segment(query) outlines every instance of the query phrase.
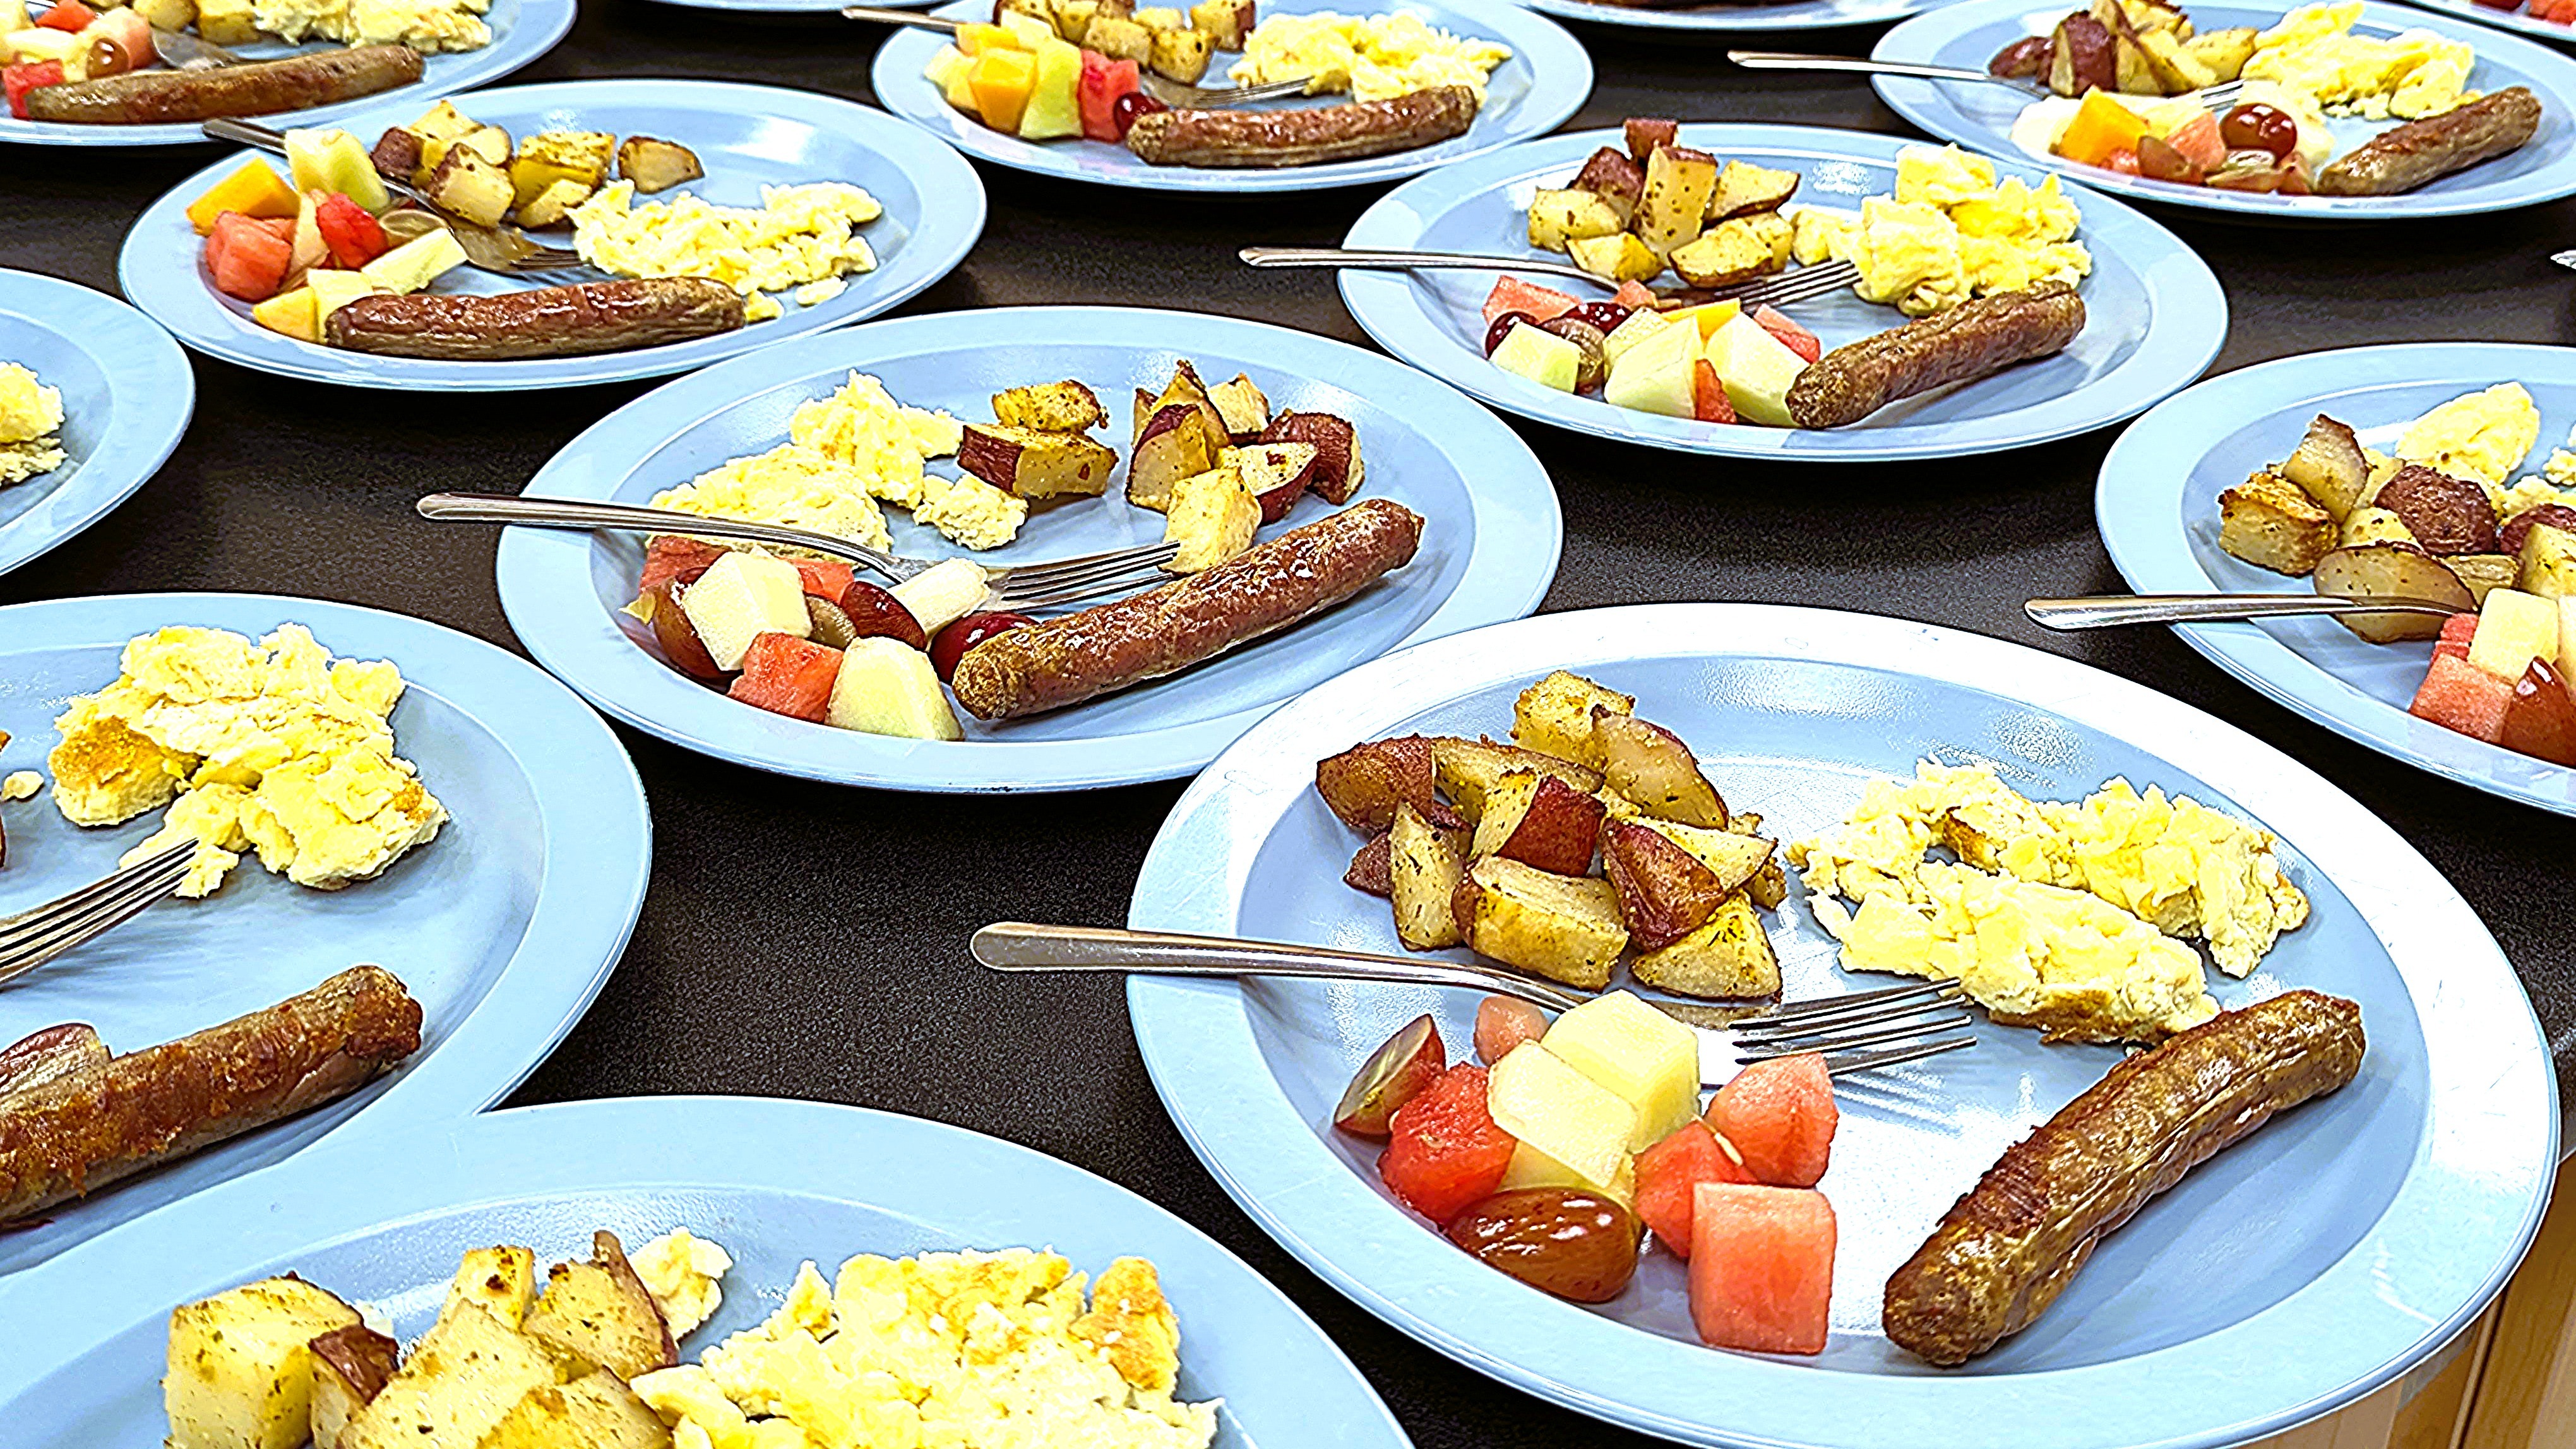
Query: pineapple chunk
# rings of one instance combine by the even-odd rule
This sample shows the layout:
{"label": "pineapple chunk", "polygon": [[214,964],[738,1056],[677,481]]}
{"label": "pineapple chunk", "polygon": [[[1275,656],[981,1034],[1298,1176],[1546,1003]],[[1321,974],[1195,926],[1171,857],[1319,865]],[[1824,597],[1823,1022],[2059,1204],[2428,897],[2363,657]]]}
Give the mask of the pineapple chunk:
{"label": "pineapple chunk", "polygon": [[857,639],[845,653],[827,708],[826,723],[832,727],[886,736],[947,741],[961,740],[964,735],[927,655],[885,635]]}
{"label": "pineapple chunk", "polygon": [[1643,1150],[1698,1114],[1700,1078],[1697,1039],[1687,1027],[1624,989],[1598,997],[1562,1014],[1545,1033],[1540,1044],[1578,1072],[1630,1104],[1637,1116],[1628,1147],[1631,1152]]}
{"label": "pineapple chunk", "polygon": [[359,270],[373,286],[399,294],[413,293],[468,260],[462,246],[448,230],[441,226],[386,252]]}
{"label": "pineapple chunk", "polygon": [[1632,1210],[1635,1205],[1635,1173],[1633,1156],[1622,1161],[1612,1181],[1607,1184],[1597,1184],[1526,1142],[1519,1142],[1496,1191],[1546,1187],[1563,1187],[1599,1193]]}
{"label": "pineapple chunk", "polygon": [[727,552],[680,596],[682,610],[719,670],[736,671],[757,634],[780,631],[801,639],[811,635],[801,576],[795,568],[781,559],[744,551]]}
{"label": "pineapple chunk", "polygon": [[892,587],[890,592],[911,613],[927,634],[934,635],[951,623],[982,606],[989,591],[988,576],[980,566],[967,559],[951,557]]}
{"label": "pineapple chunk", "polygon": [[315,326],[319,329],[334,311],[359,297],[369,295],[378,290],[376,284],[361,271],[317,269],[306,273],[305,286],[313,295],[316,313]]}
{"label": "pineapple chunk", "polygon": [[254,321],[268,329],[299,340],[317,344],[321,342],[320,315],[315,302],[315,294],[310,286],[299,286],[254,305],[252,312]]}
{"label": "pineapple chunk", "polygon": [[2562,657],[2558,628],[2560,611],[2556,600],[2513,589],[2496,589],[2486,596],[2470,646],[2467,662],[2484,672],[2504,680],[2519,680],[2535,657],[2556,665]]}
{"label": "pineapple chunk", "polygon": [[1579,1184],[1596,1191],[1611,1191],[1625,1172],[1633,1173],[1630,1145],[1638,1134],[1638,1112],[1628,1101],[1589,1078],[1541,1042],[1524,1041],[1489,1068],[1488,1109],[1496,1125],[1539,1156],[1569,1172]]}

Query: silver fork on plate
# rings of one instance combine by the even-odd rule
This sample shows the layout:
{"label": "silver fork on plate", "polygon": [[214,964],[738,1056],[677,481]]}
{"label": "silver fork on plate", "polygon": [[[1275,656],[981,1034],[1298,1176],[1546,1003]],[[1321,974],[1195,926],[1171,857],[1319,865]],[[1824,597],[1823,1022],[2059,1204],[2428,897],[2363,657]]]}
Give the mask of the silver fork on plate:
{"label": "silver fork on plate", "polygon": [[[443,210],[409,183],[380,177],[387,189],[421,209],[417,212],[394,212],[384,218],[389,234],[402,233],[400,240],[411,240],[437,224],[454,235],[471,264],[482,270],[507,275],[587,266],[575,251],[539,242],[515,224],[487,228]],[[283,158],[286,154],[284,134],[270,128],[235,118],[212,118],[202,123],[202,132],[210,138],[241,143]],[[422,223],[404,224],[396,219],[408,216],[423,216]]]}
{"label": "silver fork on plate", "polygon": [[[1830,71],[2000,85],[2016,90],[2033,99],[2049,99],[2054,94],[2044,86],[2018,77],[1999,76],[1984,70],[1829,55],[1729,50],[1727,59],[1749,70]],[[2243,81],[2228,81],[2215,84],[2194,93],[2206,108],[2223,112],[2242,95]]]}
{"label": "silver fork on plate", "polygon": [[2031,599],[2024,604],[2027,616],[2051,630],[2068,631],[2150,624],[2245,621],[2259,618],[2384,613],[2448,616],[2465,611],[2433,601],[2402,598],[2363,599],[2309,594],[2180,593]]}
{"label": "silver fork on plate", "polygon": [[[1379,270],[1470,270],[1524,272],[1583,281],[1608,291],[1618,284],[1568,263],[1532,258],[1466,253],[1396,250],[1256,246],[1239,249],[1239,258],[1254,268],[1313,268]],[[1831,261],[1728,287],[1704,290],[1710,301],[1734,300],[1747,305],[1786,305],[1826,295],[1858,282],[1858,269],[1849,261]]]}
{"label": "silver fork on plate", "polygon": [[[1290,944],[1180,934],[999,922],[975,932],[969,948],[979,964],[1000,971],[1109,971],[1191,976],[1272,976],[1471,989],[1506,995],[1561,1013],[1592,999],[1585,994],[1503,968],[1436,958],[1395,957]],[[1753,1062],[1809,1052],[1823,1053],[1834,1075],[1894,1066],[1973,1046],[1972,1017],[1956,1003],[1963,987],[1948,979],[1747,1010],[1644,999],[1692,1030],[1698,1042],[1703,1085],[1720,1085]]]}
{"label": "silver fork on plate", "polygon": [[[1304,94],[1308,84],[1306,77],[1248,86],[1204,87],[1176,81],[1147,71],[1140,71],[1140,83],[1168,106],[1193,109],[1234,106]],[[907,11],[869,6],[847,6],[839,12],[846,19],[877,22],[955,34],[965,22]]]}
{"label": "silver fork on plate", "polygon": [[129,919],[172,892],[182,880],[197,846],[191,839],[38,907],[0,918],[0,983],[8,982]]}
{"label": "silver fork on plate", "polygon": [[[786,526],[712,517],[633,505],[491,494],[435,494],[424,496],[415,506],[421,516],[437,520],[542,527],[582,531],[602,529],[745,540],[808,550],[844,559],[898,584],[944,561],[899,556],[836,536]],[[1172,543],[1158,543],[1067,559],[985,569],[989,587],[1002,606],[1017,611],[1075,608],[1092,601],[1125,595],[1177,577],[1161,569],[1177,552]]]}

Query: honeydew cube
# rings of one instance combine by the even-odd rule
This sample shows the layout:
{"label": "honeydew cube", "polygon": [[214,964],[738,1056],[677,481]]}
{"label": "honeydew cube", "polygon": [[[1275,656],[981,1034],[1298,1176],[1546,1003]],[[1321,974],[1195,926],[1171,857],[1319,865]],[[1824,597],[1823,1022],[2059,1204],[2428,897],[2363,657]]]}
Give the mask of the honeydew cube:
{"label": "honeydew cube", "polygon": [[336,128],[298,128],[285,132],[285,143],[293,184],[298,192],[314,189],[340,192],[371,213],[382,213],[392,204],[367,149],[349,132]]}
{"label": "honeydew cube", "polygon": [[1518,1144],[1496,1191],[1540,1187],[1563,1187],[1599,1193],[1633,1210],[1635,1203],[1635,1170],[1633,1158],[1623,1159],[1610,1183],[1595,1183],[1545,1153],[1524,1142]]}
{"label": "honeydew cube", "polygon": [[1694,326],[1670,324],[1631,347],[1611,364],[1603,393],[1605,400],[1616,406],[1681,418],[1696,416],[1694,366],[1700,357],[1701,337]]}
{"label": "honeydew cube", "polygon": [[778,558],[737,550],[724,555],[681,594],[681,608],[719,670],[736,671],[755,637],[763,632],[779,632],[806,639],[811,633],[801,576],[793,566]]}
{"label": "honeydew cube", "polygon": [[1586,1002],[1560,1016],[1541,1038],[1541,1045],[1584,1076],[1630,1103],[1638,1118],[1627,1150],[1640,1152],[1699,1114],[1698,1041],[1686,1026],[1627,991],[1616,991]]}
{"label": "honeydew cube", "polygon": [[1498,368],[1555,390],[1573,393],[1580,367],[1581,351],[1572,341],[1516,321],[1489,359]]}
{"label": "honeydew cube", "polygon": [[1660,313],[1640,307],[1605,336],[1602,346],[1606,365],[1614,367],[1625,354],[1646,339],[1670,330],[1674,324],[1666,322]]}
{"label": "honeydew cube", "polygon": [[1707,338],[1706,357],[1722,381],[1730,406],[1742,421],[1777,427],[1795,426],[1784,398],[1806,365],[1805,360],[1747,316],[1739,315],[1727,321]]}
{"label": "honeydew cube", "polygon": [[2500,588],[2488,592],[2469,650],[2468,662],[2483,672],[2507,680],[2519,680],[2535,657],[2559,663],[2561,603],[2517,590]]}
{"label": "honeydew cube", "polygon": [[1488,1110],[1495,1123],[1533,1154],[1533,1171],[1542,1157],[1570,1175],[1575,1184],[1610,1193],[1625,1173],[1633,1177],[1630,1143],[1638,1138],[1638,1112],[1628,1101],[1588,1077],[1539,1042],[1524,1042],[1491,1067],[1488,1079]]}
{"label": "honeydew cube", "polygon": [[971,560],[952,558],[941,562],[893,586],[889,591],[903,604],[928,635],[933,635],[981,606],[989,591],[988,574]]}
{"label": "honeydew cube", "polygon": [[441,226],[384,253],[360,269],[360,273],[377,286],[400,295],[417,291],[448,271],[467,262],[467,255],[452,233]]}
{"label": "honeydew cube", "polygon": [[956,741],[964,736],[926,653],[885,635],[858,639],[846,650],[827,707],[825,722],[832,727],[874,734],[909,738]]}

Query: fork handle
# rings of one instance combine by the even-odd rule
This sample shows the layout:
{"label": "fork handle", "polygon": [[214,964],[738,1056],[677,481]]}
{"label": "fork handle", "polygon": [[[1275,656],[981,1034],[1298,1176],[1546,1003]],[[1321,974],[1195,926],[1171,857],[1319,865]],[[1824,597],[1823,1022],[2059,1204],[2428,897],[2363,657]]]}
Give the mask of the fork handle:
{"label": "fork handle", "polygon": [[2277,594],[2209,593],[2038,599],[2027,600],[2025,611],[2033,621],[2052,630],[2069,631],[2143,624],[2240,621],[2260,618],[2371,613],[2428,613],[2449,616],[2455,610],[2431,601],[2404,599],[2366,600],[2308,594]]}
{"label": "fork handle", "polygon": [[1731,50],[1726,53],[1731,62],[1750,70],[1827,71],[1999,84],[2022,90],[2032,89],[2012,79],[1996,76],[1981,70],[1830,55]]}
{"label": "fork handle", "polygon": [[211,139],[229,141],[249,146],[283,158],[287,153],[285,136],[282,132],[242,119],[231,117],[213,117],[201,122],[201,133]]}
{"label": "fork handle", "polygon": [[420,516],[436,520],[541,527],[584,531],[602,529],[737,539],[830,553],[867,567],[898,583],[904,578],[891,557],[858,544],[801,529],[624,504],[527,497],[517,495],[433,493],[415,503]]}
{"label": "fork handle", "polygon": [[1570,264],[1537,259],[1440,252],[1327,248],[1255,246],[1242,248],[1237,255],[1248,265],[1257,268],[1388,269],[1392,270],[1447,269],[1530,272],[1585,281],[1605,288],[1613,284]]}
{"label": "fork handle", "polygon": [[962,22],[911,11],[860,5],[846,6],[839,13],[845,19],[876,22],[939,31],[952,34],[959,32]]}
{"label": "fork handle", "polygon": [[1102,971],[1214,977],[1257,975],[1345,981],[1358,980],[1481,990],[1514,996],[1553,1011],[1568,1011],[1588,998],[1507,971],[1467,963],[1377,955],[1290,944],[1168,933],[1007,922],[990,924],[975,933],[969,947],[977,962],[999,971]]}

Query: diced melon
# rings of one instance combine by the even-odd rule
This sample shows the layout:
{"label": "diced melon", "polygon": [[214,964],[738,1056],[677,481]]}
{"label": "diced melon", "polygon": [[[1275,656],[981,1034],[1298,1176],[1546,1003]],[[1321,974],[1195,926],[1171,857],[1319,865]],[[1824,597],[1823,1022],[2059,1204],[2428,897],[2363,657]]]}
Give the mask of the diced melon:
{"label": "diced melon", "polygon": [[772,632],[757,636],[742,660],[743,673],[728,687],[728,696],[757,708],[814,723],[824,722],[842,658],[841,651],[785,634]]}
{"label": "diced melon", "polygon": [[1696,1213],[1696,1187],[1704,1182],[1749,1184],[1755,1180],[1732,1144],[1697,1119],[1689,1120],[1636,1157],[1636,1214],[1668,1250],[1685,1260],[1689,1257]]}
{"label": "diced melon", "polygon": [[33,27],[8,33],[1,43],[14,61],[36,63],[51,60],[68,64],[76,60],[86,43],[77,33],[42,27]]}
{"label": "diced melon", "polygon": [[1694,326],[1669,325],[1628,349],[1610,366],[1603,397],[1613,405],[1674,417],[1691,418],[1696,416],[1693,366],[1699,358],[1700,338]]}
{"label": "diced melon", "polygon": [[737,671],[754,640],[762,633],[778,632],[803,640],[811,635],[800,573],[783,559],[745,551],[729,551],[681,594],[682,610],[719,670]]}
{"label": "diced melon", "polygon": [[1573,342],[1526,324],[1515,323],[1488,359],[1498,368],[1560,392],[1574,392],[1580,367],[1581,351]]}
{"label": "diced melon", "polygon": [[2412,714],[2459,733],[2492,743],[2501,741],[2503,723],[2517,681],[2503,679],[2474,667],[2464,655],[2437,655],[2409,707]]}
{"label": "diced melon", "polygon": [[2462,613],[2450,616],[2444,623],[2434,650],[2435,656],[2452,655],[2466,659],[2479,622],[2479,615]]}
{"label": "diced melon", "polygon": [[1489,328],[1496,319],[1508,312],[1520,312],[1539,322],[1550,321],[1579,305],[1578,299],[1564,292],[1530,283],[1514,277],[1504,276],[1495,283],[1483,307],[1484,326]]}
{"label": "diced melon", "polygon": [[845,653],[824,721],[833,727],[867,733],[908,738],[955,741],[964,735],[926,653],[891,637],[873,636],[857,639]]}
{"label": "diced melon", "polygon": [[2513,589],[2492,589],[2485,598],[2467,656],[2469,664],[2505,680],[2519,680],[2535,656],[2556,665],[2559,661],[2559,602]]}
{"label": "diced melon", "polygon": [[1592,999],[1562,1014],[1544,1034],[1541,1045],[1580,1073],[1627,1101],[1636,1110],[1637,1122],[1627,1147],[1633,1153],[1657,1142],[1698,1114],[1700,1084],[1697,1039],[1689,1028],[1624,989]]}
{"label": "diced melon", "polygon": [[1670,329],[1672,325],[1664,320],[1661,314],[1649,309],[1641,308],[1635,310],[1605,336],[1602,346],[1606,366],[1612,366],[1632,348],[1647,339]]}
{"label": "diced melon", "polygon": [[1607,1192],[1631,1169],[1629,1144],[1636,1139],[1636,1110],[1628,1102],[1574,1068],[1539,1042],[1523,1042],[1490,1069],[1489,1108],[1497,1125],[1529,1149],[1559,1165],[1581,1184]]}
{"label": "diced melon", "polygon": [[1017,133],[1022,139],[1035,140],[1080,135],[1082,127],[1077,94],[1082,52],[1079,47],[1049,35],[1036,44],[1035,78],[1031,95],[1019,118]]}
{"label": "diced melon", "polygon": [[336,128],[297,128],[285,132],[285,144],[294,188],[299,192],[312,189],[341,192],[369,213],[383,213],[392,202],[366,148],[349,132]]}
{"label": "diced melon", "polygon": [[443,227],[431,230],[376,257],[359,271],[378,287],[399,294],[417,291],[448,271],[467,262],[467,255],[452,233]]}
{"label": "diced melon", "polygon": [[1833,1269],[1837,1232],[1833,1210],[1824,1195],[1810,1190],[1704,1182],[1696,1188],[1688,1294],[1693,1322],[1702,1340],[1712,1346],[1756,1352],[1814,1354],[1823,1351],[1829,1335]]}
{"label": "diced melon", "polygon": [[1624,1158],[1608,1183],[1593,1180],[1525,1142],[1517,1144],[1496,1192],[1526,1188],[1561,1187],[1597,1193],[1634,1210],[1637,1181],[1634,1158]]}
{"label": "diced melon", "polygon": [[982,605],[989,592],[989,575],[971,560],[952,557],[893,586],[889,591],[916,619],[927,634],[933,635]]}
{"label": "diced melon", "polygon": [[317,344],[321,341],[320,316],[313,290],[308,286],[300,286],[254,305],[252,312],[254,321],[270,330],[303,341]]}
{"label": "diced melon", "polygon": [[1809,1187],[1821,1179],[1829,1166],[1831,1142],[1839,1122],[1828,1069],[1822,1055],[1807,1052],[1749,1065],[1720,1089],[1710,1103],[1704,1120],[1734,1145],[1757,1180],[1774,1186]]}
{"label": "diced melon", "polygon": [[1703,343],[1725,324],[1741,313],[1741,304],[1733,299],[1675,310],[1661,315],[1669,322],[1694,324]]}
{"label": "diced melon", "polygon": [[1706,357],[1723,381],[1731,407],[1741,420],[1770,426],[1795,426],[1785,402],[1786,394],[1807,362],[1748,316],[1739,315],[1729,320],[1708,337]]}
{"label": "diced melon", "polygon": [[377,290],[375,284],[361,272],[335,269],[314,269],[306,273],[305,285],[315,297],[317,336],[319,327],[338,308],[359,297],[369,295]]}

